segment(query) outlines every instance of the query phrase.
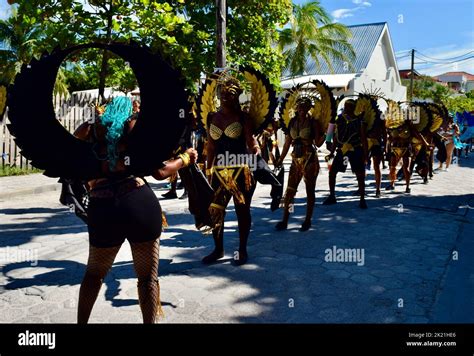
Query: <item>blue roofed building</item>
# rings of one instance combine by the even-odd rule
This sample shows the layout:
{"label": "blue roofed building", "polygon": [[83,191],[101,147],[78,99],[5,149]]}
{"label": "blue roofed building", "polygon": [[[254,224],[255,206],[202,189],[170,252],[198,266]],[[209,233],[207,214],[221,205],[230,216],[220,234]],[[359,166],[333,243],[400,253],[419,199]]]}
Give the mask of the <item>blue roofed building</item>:
{"label": "blue roofed building", "polygon": [[381,92],[388,98],[398,101],[405,101],[407,89],[402,85],[387,22],[376,23],[348,26],[353,36],[348,40],[355,52],[355,59],[351,62],[352,66],[343,61],[335,60],[331,62],[333,72],[321,58],[318,66],[313,58],[308,57],[304,71],[301,75],[294,77],[289,76],[289,73],[284,73],[282,79],[282,88],[289,88],[296,84],[303,83],[316,79],[323,80],[328,86],[332,88],[335,95],[352,95],[367,92]]}

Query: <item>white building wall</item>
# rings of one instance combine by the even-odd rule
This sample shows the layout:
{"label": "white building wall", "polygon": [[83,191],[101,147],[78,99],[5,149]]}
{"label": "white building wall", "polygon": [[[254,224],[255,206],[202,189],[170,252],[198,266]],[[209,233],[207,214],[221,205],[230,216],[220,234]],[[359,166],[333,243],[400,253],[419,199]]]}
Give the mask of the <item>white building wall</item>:
{"label": "white building wall", "polygon": [[381,41],[375,48],[372,56],[365,70],[366,73],[370,73],[370,76],[374,79],[384,80],[386,77],[387,68],[391,66],[389,65],[385,48],[383,45],[383,41]]}
{"label": "white building wall", "polygon": [[474,81],[467,81],[466,85],[465,89],[466,87],[466,92],[468,92],[472,90],[474,90]]}
{"label": "white building wall", "polygon": [[359,76],[356,76],[350,84],[350,94],[356,94],[367,92],[374,93],[376,92],[385,97],[397,101],[406,101],[407,88],[399,83],[398,82],[395,70],[392,66],[386,70],[386,77],[383,79],[377,79],[367,70]]}

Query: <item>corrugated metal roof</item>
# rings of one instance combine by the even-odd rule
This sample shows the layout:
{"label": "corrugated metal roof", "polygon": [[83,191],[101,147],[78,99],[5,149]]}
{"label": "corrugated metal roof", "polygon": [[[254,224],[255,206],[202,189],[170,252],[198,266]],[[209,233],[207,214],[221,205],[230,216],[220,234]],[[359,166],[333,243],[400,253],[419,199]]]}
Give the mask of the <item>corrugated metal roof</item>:
{"label": "corrugated metal roof", "polygon": [[[343,74],[356,73],[367,67],[369,61],[386,24],[384,21],[380,23],[376,23],[347,26],[352,33],[352,37],[350,37],[348,41],[352,46],[355,52],[355,59],[352,63],[354,68],[351,70],[344,61],[337,60],[333,59],[331,62],[333,69],[333,73],[324,60],[319,56],[320,67],[317,66],[313,58],[308,57],[303,75],[315,75],[338,74]],[[289,77],[289,72],[283,73],[283,78]]]}

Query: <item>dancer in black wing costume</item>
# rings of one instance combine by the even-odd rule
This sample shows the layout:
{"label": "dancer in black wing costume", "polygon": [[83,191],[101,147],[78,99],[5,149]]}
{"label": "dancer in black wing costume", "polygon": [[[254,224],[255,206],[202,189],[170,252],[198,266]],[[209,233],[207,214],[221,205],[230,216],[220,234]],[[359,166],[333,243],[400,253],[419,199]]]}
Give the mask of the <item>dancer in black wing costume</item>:
{"label": "dancer in black wing costume", "polygon": [[[8,95],[9,116],[11,121],[10,129],[25,157],[31,160],[33,165],[44,170],[47,176],[88,182],[90,189],[90,199],[87,215],[90,247],[86,270],[80,289],[78,311],[78,323],[87,323],[104,278],[125,238],[130,241],[135,269],[138,279],[138,295],[144,323],[153,323],[161,310],[160,305],[158,275],[159,249],[159,239],[161,232],[161,208],[155,196],[142,177],[149,175],[161,180],[195,161],[196,153],[192,148],[173,161],[163,162],[172,152],[184,127],[182,112],[186,107],[186,94],[179,73],[147,48],[132,44],[86,44],[63,50],[57,49],[49,55],[45,53],[40,60],[33,60],[28,67],[23,67]],[[92,124],[86,123],[77,130],[75,137],[67,132],[55,118],[51,97],[58,69],[64,59],[71,53],[86,48],[102,48],[112,51],[129,62],[138,80],[142,99],[140,113],[131,120],[131,100],[124,97],[115,98],[107,107],[103,115]],[[24,105],[24,98],[30,98],[30,105]],[[161,87],[155,83],[167,83]]]}

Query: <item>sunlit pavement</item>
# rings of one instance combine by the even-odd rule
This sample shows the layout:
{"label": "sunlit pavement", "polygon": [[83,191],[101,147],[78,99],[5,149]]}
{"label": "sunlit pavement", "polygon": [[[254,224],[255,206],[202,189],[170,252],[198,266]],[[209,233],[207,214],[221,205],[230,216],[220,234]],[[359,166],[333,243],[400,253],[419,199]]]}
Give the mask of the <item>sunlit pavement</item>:
{"label": "sunlit pavement", "polygon": [[[322,200],[328,193],[326,164],[321,160],[322,171],[317,182],[317,205],[314,212],[312,229],[303,233],[298,231],[305,214],[304,187],[301,183],[287,232],[276,232],[273,227],[281,217],[283,211],[270,212],[269,186],[259,186],[253,200],[253,226],[249,242],[249,262],[239,268],[231,262],[238,244],[236,215],[230,206],[226,220],[225,237],[226,257],[219,263],[205,267],[199,260],[213,249],[212,238],[197,231],[187,210],[187,201],[175,199],[161,202],[170,226],[161,237],[160,269],[161,299],[165,314],[164,323],[251,322],[381,323],[474,322],[474,268],[471,262],[474,251],[472,235],[474,198],[474,154],[446,172],[439,173],[425,186],[419,177],[414,177],[411,194],[407,195],[401,181],[394,192],[384,193],[380,199],[374,198],[373,171],[368,172],[368,210],[359,210],[355,176],[348,172],[338,177],[337,195],[338,203],[332,206],[321,206]],[[76,319],[77,296],[88,253],[87,228],[68,208],[58,204],[59,191],[43,192],[39,189],[37,194],[0,197],[0,323],[74,323]],[[136,323],[141,321],[130,248],[127,242],[122,248],[105,282],[91,316],[91,323]],[[350,249],[359,257],[359,261],[339,261],[329,262],[330,252]],[[166,191],[164,183],[150,180],[158,197]]]}

